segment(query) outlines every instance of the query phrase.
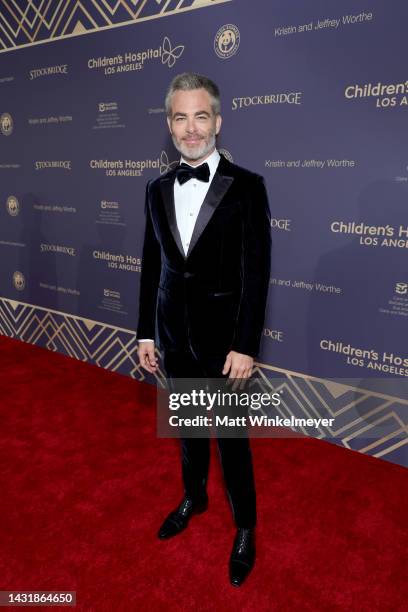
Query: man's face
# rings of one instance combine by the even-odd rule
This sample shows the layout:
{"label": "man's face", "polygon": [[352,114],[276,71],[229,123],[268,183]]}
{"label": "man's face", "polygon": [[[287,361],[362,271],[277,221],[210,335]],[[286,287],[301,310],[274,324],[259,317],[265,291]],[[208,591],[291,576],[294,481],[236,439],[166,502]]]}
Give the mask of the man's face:
{"label": "man's face", "polygon": [[176,91],[171,98],[171,116],[167,118],[169,128],[175,147],[187,161],[195,165],[204,161],[215,148],[215,137],[219,133],[221,125],[221,116],[213,114],[210,95],[204,88],[187,91]]}

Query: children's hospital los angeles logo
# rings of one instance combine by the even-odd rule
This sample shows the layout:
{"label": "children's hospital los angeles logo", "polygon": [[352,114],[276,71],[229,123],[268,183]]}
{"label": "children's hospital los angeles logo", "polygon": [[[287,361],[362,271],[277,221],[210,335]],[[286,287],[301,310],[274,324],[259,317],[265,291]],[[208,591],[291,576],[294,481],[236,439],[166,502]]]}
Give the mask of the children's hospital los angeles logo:
{"label": "children's hospital los angeles logo", "polygon": [[141,50],[131,50],[112,56],[102,56],[89,58],[87,62],[88,69],[93,70],[102,70],[106,76],[125,72],[142,70],[150,61],[159,61],[168,68],[172,68],[176,62],[182,55],[185,49],[185,45],[174,45],[171,41],[168,36],[164,36],[161,46],[148,48]]}
{"label": "children's hospital los angeles logo", "polygon": [[232,24],[226,24],[217,31],[214,41],[214,50],[218,57],[222,59],[227,59],[235,55],[238,50],[240,42],[240,33],[237,27]]}

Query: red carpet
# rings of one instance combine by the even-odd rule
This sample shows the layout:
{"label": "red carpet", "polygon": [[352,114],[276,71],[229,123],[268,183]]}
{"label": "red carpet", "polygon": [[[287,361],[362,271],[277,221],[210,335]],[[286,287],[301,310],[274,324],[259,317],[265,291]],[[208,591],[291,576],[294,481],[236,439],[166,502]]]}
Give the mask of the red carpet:
{"label": "red carpet", "polygon": [[0,553],[0,590],[77,590],[77,610],[91,611],[176,610],[337,611],[406,611],[407,593],[405,553],[407,549],[407,469],[312,439],[272,440],[260,439],[253,441],[259,515],[257,564],[246,584],[238,590],[228,584],[227,565],[234,532],[230,511],[222,487],[217,455],[213,446],[209,512],[193,518],[187,531],[171,541],[158,541],[155,533],[165,515],[181,498],[177,441],[155,438],[154,388],[43,349],[0,336],[1,418],[0,462],[1,494]]}

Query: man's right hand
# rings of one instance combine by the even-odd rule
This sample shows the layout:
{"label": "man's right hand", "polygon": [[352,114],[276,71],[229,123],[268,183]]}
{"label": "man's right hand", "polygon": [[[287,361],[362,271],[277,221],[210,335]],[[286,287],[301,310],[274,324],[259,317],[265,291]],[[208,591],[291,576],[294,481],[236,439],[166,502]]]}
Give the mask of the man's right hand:
{"label": "man's right hand", "polygon": [[155,354],[155,343],[152,341],[146,341],[144,342],[139,342],[137,352],[141,366],[149,372],[154,374],[157,369],[158,363]]}

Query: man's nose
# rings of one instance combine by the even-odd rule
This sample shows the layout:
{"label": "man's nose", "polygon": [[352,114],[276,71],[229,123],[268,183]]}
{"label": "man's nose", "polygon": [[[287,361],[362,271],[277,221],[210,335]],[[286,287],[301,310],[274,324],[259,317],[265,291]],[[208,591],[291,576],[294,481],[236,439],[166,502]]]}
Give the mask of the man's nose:
{"label": "man's nose", "polygon": [[187,118],[187,123],[186,128],[188,132],[194,132],[195,130],[195,118],[191,117],[189,118]]}

